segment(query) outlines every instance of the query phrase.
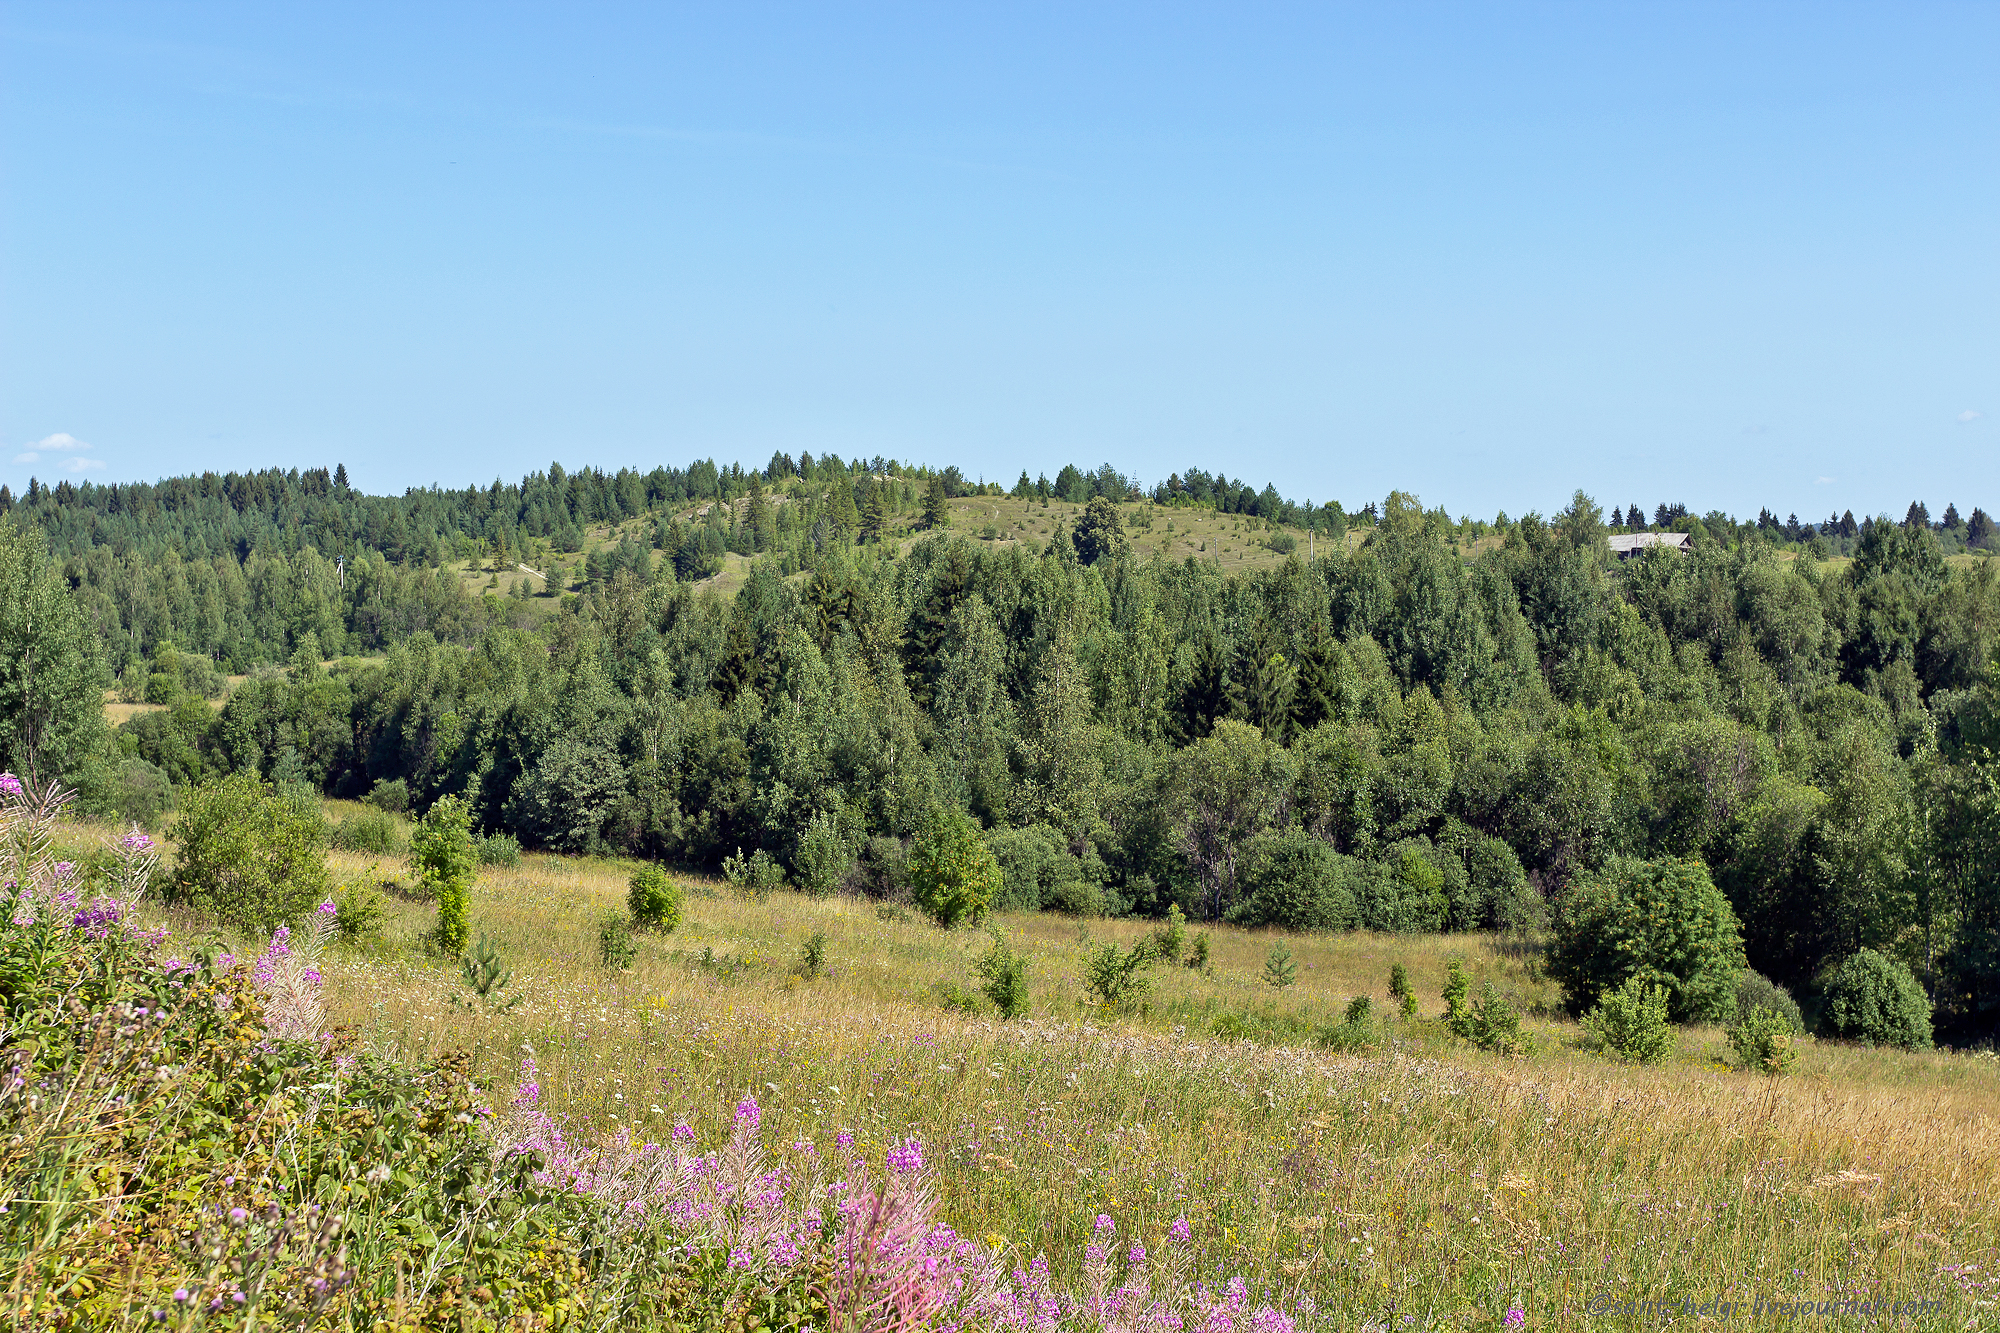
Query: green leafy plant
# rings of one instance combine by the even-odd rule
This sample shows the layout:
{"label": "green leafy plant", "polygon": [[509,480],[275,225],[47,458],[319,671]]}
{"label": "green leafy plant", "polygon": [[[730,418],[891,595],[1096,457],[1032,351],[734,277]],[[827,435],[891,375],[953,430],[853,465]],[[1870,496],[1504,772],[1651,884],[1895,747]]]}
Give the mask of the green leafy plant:
{"label": "green leafy plant", "polygon": [[1454,1035],[1469,1038],[1471,1034],[1472,1012],[1467,1002],[1468,983],[1459,960],[1453,959],[1448,962],[1446,981],[1442,991],[1445,1025]]}
{"label": "green leafy plant", "polygon": [[514,867],[520,864],[522,852],[519,841],[511,833],[497,833],[474,837],[474,851],[479,864],[500,867]]}
{"label": "green leafy plant", "polygon": [[854,849],[836,814],[820,810],[809,819],[799,836],[797,848],[792,859],[793,878],[802,890],[812,897],[825,897],[838,888],[854,864]]}
{"label": "green leafy plant", "polygon": [[1181,962],[1186,943],[1185,916],[1177,903],[1169,906],[1165,925],[1154,929],[1151,937],[1156,957],[1165,962],[1176,964]]}
{"label": "green leafy plant", "polygon": [[624,970],[631,966],[636,956],[637,948],[627,916],[623,913],[609,913],[601,919],[599,931],[600,960],[603,966],[617,970]]}
{"label": "green leafy plant", "polygon": [[1646,861],[1615,856],[1601,873],[1577,877],[1563,894],[1557,909],[1547,971],[1563,988],[1570,1012],[1579,1014],[1632,976],[1667,990],[1669,1018],[1677,1022],[1720,1021],[1731,1014],[1739,976],[1745,965],[1740,930],[1735,913],[1701,861],[1671,859]]}
{"label": "green leafy plant", "polygon": [[1155,961],[1150,941],[1142,940],[1123,953],[1112,943],[1097,945],[1085,954],[1084,977],[1087,993],[1106,1008],[1124,1011],[1133,1008],[1150,988],[1149,966]]}
{"label": "green leafy plant", "polygon": [[1828,971],[1820,980],[1819,1026],[1825,1034],[1838,1038],[1913,1049],[1930,1049],[1933,1043],[1931,1002],[1906,965],[1872,949],[1861,949]]}
{"label": "green leafy plant", "polygon": [[939,925],[949,929],[983,920],[1001,883],[1000,868],[974,821],[960,810],[938,808],[928,818],[912,844],[905,869],[914,903]]}
{"label": "green leafy plant", "polygon": [[461,981],[474,998],[468,999],[459,993],[454,993],[453,1000],[463,1007],[495,1014],[508,1012],[524,999],[521,993],[506,994],[512,979],[512,971],[506,967],[503,957],[487,937],[481,935],[461,959]]}
{"label": "green leafy plant", "polygon": [[340,822],[331,829],[330,844],[340,850],[388,855],[399,854],[403,849],[395,818],[384,810],[366,810]]}
{"label": "green leafy plant", "polygon": [[212,913],[237,928],[264,933],[286,922],[303,924],[329,889],[325,857],[326,827],[317,805],[289,798],[245,774],[234,774],[188,792],[170,832],[177,847],[176,865],[164,888],[169,901]]}
{"label": "green leafy plant", "polygon": [[434,940],[439,950],[454,956],[465,947],[468,931],[469,891],[477,869],[472,847],[469,805],[460,797],[444,797],[433,804],[416,826],[410,841],[410,866],[425,889],[437,901],[438,915]]}
{"label": "green leafy plant", "polygon": [[1636,975],[1615,990],[1605,992],[1594,1009],[1582,1019],[1582,1027],[1597,1046],[1619,1058],[1639,1063],[1653,1063],[1665,1058],[1673,1050],[1674,1036],[1667,1015],[1667,999],[1664,987],[1646,984]]}
{"label": "green leafy plant", "polygon": [[760,900],[785,883],[784,871],[777,861],[761,847],[746,858],[739,847],[737,852],[724,858],[722,864],[725,878],[731,885],[755,898]]}
{"label": "green leafy plant", "polygon": [[977,962],[976,971],[982,982],[981,990],[994,1005],[1003,1019],[1014,1019],[1025,1013],[1028,1007],[1027,958],[1012,950],[1002,935],[997,930],[992,933],[992,944]]}
{"label": "green leafy plant", "polygon": [[949,980],[944,980],[934,984],[933,992],[940,1002],[947,1010],[968,1015],[975,1014],[978,1009],[978,998],[974,993]]}
{"label": "green leafy plant", "polygon": [[1283,942],[1273,945],[1266,958],[1262,978],[1267,985],[1280,989],[1291,986],[1297,980],[1297,966],[1289,949]]}
{"label": "green leafy plant", "polygon": [[827,936],[823,929],[814,932],[801,947],[794,970],[797,975],[809,980],[819,978],[825,972]]}
{"label": "green leafy plant", "polygon": [[1185,964],[1190,969],[1204,976],[1212,974],[1212,970],[1209,959],[1210,949],[1210,939],[1206,931],[1195,934],[1189,946]]}
{"label": "green leafy plant", "polygon": [[1725,1031],[1735,1053],[1739,1067],[1775,1076],[1790,1073],[1798,1058],[1797,1031],[1789,1016],[1781,1011],[1762,1005],[1755,1005],[1740,1015]]}
{"label": "green leafy plant", "polygon": [[1412,1018],[1416,1016],[1418,1009],[1418,1002],[1410,983],[1407,970],[1404,964],[1399,962],[1392,965],[1389,986],[1390,994],[1398,1003],[1400,1011],[1405,1018]]}
{"label": "green leafy plant", "polygon": [[1471,1007],[1467,1035],[1479,1048],[1510,1056],[1523,1056],[1529,1052],[1530,1043],[1520,1028],[1521,1014],[1499,994],[1491,981],[1482,984],[1480,994]]}
{"label": "green leafy plant", "polygon": [[627,905],[632,924],[639,929],[671,933],[682,920],[684,902],[681,889],[661,867],[647,864],[628,880]]}
{"label": "green leafy plant", "polygon": [[354,945],[373,939],[380,935],[386,915],[387,898],[380,890],[365,882],[344,884],[335,895],[337,935],[343,943]]}
{"label": "green leafy plant", "polygon": [[1760,1007],[1769,1009],[1786,1019],[1792,1032],[1800,1034],[1806,1032],[1806,1024],[1799,1005],[1788,990],[1757,971],[1746,968],[1739,977],[1737,985],[1735,1011],[1739,1016],[1748,1014],[1754,1009]]}

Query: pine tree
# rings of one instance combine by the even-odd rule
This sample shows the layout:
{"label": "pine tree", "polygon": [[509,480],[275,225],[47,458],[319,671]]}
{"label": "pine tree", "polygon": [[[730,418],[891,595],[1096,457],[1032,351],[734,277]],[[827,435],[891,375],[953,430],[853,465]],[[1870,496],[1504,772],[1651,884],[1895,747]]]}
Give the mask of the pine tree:
{"label": "pine tree", "polygon": [[1913,501],[1907,511],[1903,526],[1907,529],[1912,530],[1930,527],[1930,522],[1927,508],[1922,502]]}
{"label": "pine tree", "polygon": [[1943,515],[1938,524],[1940,530],[1952,530],[1961,526],[1961,519],[1954,503],[1948,503]]}
{"label": "pine tree", "polygon": [[1171,726],[1177,740],[1184,745],[1212,734],[1216,721],[1238,715],[1241,705],[1240,690],[1230,673],[1228,657],[1212,630],[1203,636],[1197,649],[1193,675],[1181,694]]}
{"label": "pine tree", "polygon": [[342,490],[346,490],[350,488],[347,471],[344,464],[338,464],[334,472],[333,479],[335,485]]}
{"label": "pine tree", "polygon": [[934,473],[927,482],[924,500],[924,525],[927,529],[940,530],[948,525],[949,515],[947,488],[942,474]]}
{"label": "pine tree", "polygon": [[1284,653],[1282,639],[1268,621],[1260,621],[1239,664],[1242,686],[1243,709],[1249,721],[1260,728],[1270,740],[1283,745],[1287,738],[1297,677],[1296,669]]}
{"label": "pine tree", "polygon": [[1292,725],[1298,732],[1305,732],[1327,720],[1339,720],[1343,714],[1347,662],[1345,652],[1328,631],[1324,622],[1316,621],[1299,662],[1292,704]]}
{"label": "pine tree", "polygon": [[1295,983],[1297,974],[1296,964],[1287,946],[1279,942],[1273,946],[1266,958],[1263,974],[1264,983],[1281,990]]}

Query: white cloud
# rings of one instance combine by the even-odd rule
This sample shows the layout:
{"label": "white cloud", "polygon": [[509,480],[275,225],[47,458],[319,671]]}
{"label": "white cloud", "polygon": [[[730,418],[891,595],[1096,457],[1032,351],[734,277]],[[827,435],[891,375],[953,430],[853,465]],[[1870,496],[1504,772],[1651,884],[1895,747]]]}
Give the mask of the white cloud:
{"label": "white cloud", "polygon": [[1956,420],[1961,423],[1968,423],[1982,418],[1984,414],[1976,410],[1968,409],[1957,415]]}
{"label": "white cloud", "polygon": [[37,451],[67,452],[88,450],[93,447],[88,443],[80,440],[65,432],[58,432],[35,442],[30,447]]}
{"label": "white cloud", "polygon": [[33,450],[29,450],[18,455],[16,455],[13,461],[17,463],[32,463],[38,461],[41,457],[40,453]]}
{"label": "white cloud", "polygon": [[1827,485],[1832,483],[1835,479],[1828,476],[1820,476],[1815,479],[1816,484],[1821,485]]}
{"label": "white cloud", "polygon": [[104,460],[84,457],[74,457],[66,461],[65,467],[71,472],[79,472],[104,469],[107,465]]}

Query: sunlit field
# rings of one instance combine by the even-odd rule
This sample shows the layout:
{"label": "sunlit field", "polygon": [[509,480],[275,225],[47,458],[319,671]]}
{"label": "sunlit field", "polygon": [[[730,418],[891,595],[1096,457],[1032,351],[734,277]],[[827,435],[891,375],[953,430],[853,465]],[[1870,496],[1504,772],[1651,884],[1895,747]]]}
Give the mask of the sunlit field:
{"label": "sunlit field", "polygon": [[[961,1232],[1071,1271],[1102,1214],[1127,1238],[1156,1244],[1184,1217],[1200,1270],[1218,1281],[1240,1272],[1255,1294],[1313,1297],[1335,1326],[1494,1327],[1514,1307],[1537,1329],[1651,1325],[1654,1316],[1591,1313],[1624,1300],[1943,1300],[1934,1312],[1876,1317],[1886,1327],[1991,1327],[2000,1247],[2000,1062],[1960,1053],[1912,1054],[1806,1042],[1797,1074],[1777,1080],[1731,1069],[1719,1030],[1688,1029],[1664,1065],[1621,1067],[1583,1049],[1578,1027],[1556,1016],[1529,942],[1498,937],[1287,936],[1298,981],[1280,990],[1261,979],[1276,934],[1211,927],[1210,973],[1160,963],[1141,1007],[1122,1015],[1087,1006],[1079,969],[1086,942],[1135,943],[1154,923],[1005,915],[992,924],[1030,957],[1031,1014],[1013,1022],[951,1009],[944,996],[974,992],[982,931],[942,932],[909,912],[840,896],[819,902],[782,889],[762,899],[691,879],[685,922],[670,935],[644,935],[627,971],[599,962],[599,923],[622,907],[629,864],[527,856],[518,868],[483,867],[473,895],[472,926],[505,956],[520,1003],[504,1014],[468,1007],[457,969],[424,949],[431,908],[394,898],[380,938],[339,952],[327,966],[330,1017],[379,1050],[417,1059],[464,1047],[496,1100],[510,1098],[523,1059],[535,1060],[544,1102],[583,1134],[663,1137],[683,1117],[705,1139],[722,1134],[740,1097],[756,1096],[769,1137],[827,1143],[844,1129],[871,1155],[914,1133],[941,1170],[941,1216]],[[1451,958],[1526,1008],[1534,1052],[1509,1060],[1452,1042],[1435,1015]],[[1372,1049],[1334,1053],[1312,1041],[1312,1024],[1337,1021],[1354,995],[1370,995],[1382,1036]],[[407,879],[392,859],[335,854],[336,880]],[[1423,1006],[1414,1021],[1394,1017],[1386,982],[1395,962],[1406,964]],[[802,948],[823,933],[824,974],[802,976]],[[1292,1037],[1229,1040],[1245,1030]]]}

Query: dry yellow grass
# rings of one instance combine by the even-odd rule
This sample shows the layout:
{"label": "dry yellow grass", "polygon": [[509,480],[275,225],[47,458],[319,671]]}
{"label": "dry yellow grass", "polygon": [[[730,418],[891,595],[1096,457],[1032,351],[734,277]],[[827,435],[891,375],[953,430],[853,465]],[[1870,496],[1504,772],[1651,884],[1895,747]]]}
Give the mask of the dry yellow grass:
{"label": "dry yellow grass", "polygon": [[[1304,1291],[1359,1318],[1411,1314],[1452,1327],[1489,1327],[1515,1301],[1537,1328],[1606,1327],[1587,1312],[1591,1298],[1827,1300],[1843,1294],[1947,1301],[1934,1313],[1881,1320],[1888,1327],[1975,1327],[1989,1317],[2000,1203],[2000,1065],[1956,1054],[1916,1055],[1807,1043],[1799,1075],[1777,1081],[1726,1069],[1720,1033],[1693,1029],[1662,1067],[1621,1067],[1579,1049],[1573,1024],[1535,1017],[1536,1056],[1509,1061],[1453,1045],[1433,1020],[1397,1025],[1379,1050],[1358,1055],[1217,1041],[1203,1033],[1201,1011],[1266,1006],[1329,1017],[1355,993],[1385,998],[1389,964],[1404,961],[1431,1014],[1449,956],[1530,1003],[1554,998],[1522,958],[1493,938],[1290,937],[1300,980],[1280,995],[1258,982],[1269,936],[1213,929],[1213,977],[1162,967],[1147,1015],[1115,1017],[1079,1005],[1082,938],[1129,942],[1148,926],[1022,915],[996,923],[1031,957],[1032,1015],[1013,1024],[948,1012],[935,997],[938,982],[967,986],[984,936],[879,918],[871,905],[777,893],[760,903],[705,884],[675,934],[645,938],[629,972],[598,965],[597,924],[622,905],[625,866],[529,856],[518,869],[483,871],[473,896],[473,924],[507,955],[526,1003],[498,1017],[458,1007],[454,973],[419,947],[430,909],[397,902],[383,941],[329,966],[331,1007],[373,1045],[415,1057],[468,1047],[505,1098],[520,1060],[532,1050],[546,1099],[586,1131],[663,1134],[679,1116],[714,1134],[746,1091],[760,1098],[771,1133],[821,1139],[848,1128],[875,1154],[902,1134],[920,1134],[943,1169],[945,1220],[1071,1267],[1099,1212],[1150,1244],[1185,1215],[1210,1272],[1243,1272],[1254,1290]],[[824,931],[829,975],[807,982],[791,970],[801,944]],[[361,876],[370,859],[340,856],[337,872]]]}

